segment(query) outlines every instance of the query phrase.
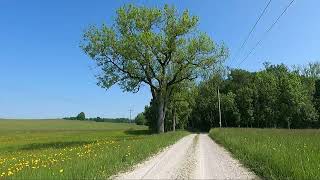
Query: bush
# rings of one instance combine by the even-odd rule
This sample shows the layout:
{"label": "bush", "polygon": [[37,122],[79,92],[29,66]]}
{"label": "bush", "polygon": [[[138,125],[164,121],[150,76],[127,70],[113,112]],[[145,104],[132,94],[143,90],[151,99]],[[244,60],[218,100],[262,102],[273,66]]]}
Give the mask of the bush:
{"label": "bush", "polygon": [[146,124],[146,120],[144,114],[143,113],[139,113],[136,117],[135,119],[135,123],[138,125],[145,125]]}

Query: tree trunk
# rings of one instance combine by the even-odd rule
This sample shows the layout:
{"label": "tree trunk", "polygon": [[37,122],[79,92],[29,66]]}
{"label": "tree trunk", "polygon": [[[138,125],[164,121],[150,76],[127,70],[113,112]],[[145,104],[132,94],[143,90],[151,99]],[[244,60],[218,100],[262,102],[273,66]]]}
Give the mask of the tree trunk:
{"label": "tree trunk", "polygon": [[164,127],[165,111],[165,105],[164,98],[160,97],[158,97],[158,119],[157,121],[158,133],[163,133],[164,131]]}
{"label": "tree trunk", "polygon": [[289,119],[287,119],[287,126],[289,130],[291,127],[291,123]]}

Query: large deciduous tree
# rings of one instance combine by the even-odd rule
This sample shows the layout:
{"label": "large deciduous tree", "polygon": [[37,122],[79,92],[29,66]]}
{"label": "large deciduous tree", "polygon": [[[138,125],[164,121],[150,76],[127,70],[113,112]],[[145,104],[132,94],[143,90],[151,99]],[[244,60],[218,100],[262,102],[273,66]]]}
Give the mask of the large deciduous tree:
{"label": "large deciduous tree", "polygon": [[176,85],[185,81],[191,81],[210,71],[218,61],[224,59],[227,55],[226,49],[222,46],[215,44],[207,34],[199,32],[197,28],[198,22],[198,17],[189,15],[188,9],[179,14],[174,7],[166,5],[162,9],[143,7],[136,7],[132,5],[125,5],[117,10],[117,14],[113,26],[102,25],[101,27],[91,26],[84,34],[81,46],[85,53],[89,55],[97,64],[100,68],[101,72],[98,76],[98,85],[107,89],[116,84],[118,84],[124,91],[135,92],[144,84],[149,86],[152,94],[152,102],[156,103],[157,111],[157,129],[159,133],[164,132],[164,128],[165,110]]}

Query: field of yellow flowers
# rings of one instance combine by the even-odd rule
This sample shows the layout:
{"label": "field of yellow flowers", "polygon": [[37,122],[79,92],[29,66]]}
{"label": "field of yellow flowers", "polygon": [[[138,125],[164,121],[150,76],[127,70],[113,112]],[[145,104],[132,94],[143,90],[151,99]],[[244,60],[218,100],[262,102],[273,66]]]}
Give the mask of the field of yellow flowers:
{"label": "field of yellow flowers", "polygon": [[295,130],[277,129],[230,128],[217,128],[210,131],[210,136],[217,142],[221,144],[225,147],[238,159],[244,164],[250,168],[261,177],[265,179],[298,179],[296,180],[305,179],[320,179],[320,130],[318,129]]}
{"label": "field of yellow flowers", "polygon": [[55,120],[44,120],[40,121],[24,120],[11,121],[7,120],[0,120],[0,179],[96,179],[107,178],[120,171],[125,170],[131,166],[142,161],[149,156],[157,152],[162,148],[172,144],[188,133],[183,131],[172,133],[167,133],[159,135],[151,135],[147,133],[146,127],[131,124],[111,123],[104,123],[73,121]]}

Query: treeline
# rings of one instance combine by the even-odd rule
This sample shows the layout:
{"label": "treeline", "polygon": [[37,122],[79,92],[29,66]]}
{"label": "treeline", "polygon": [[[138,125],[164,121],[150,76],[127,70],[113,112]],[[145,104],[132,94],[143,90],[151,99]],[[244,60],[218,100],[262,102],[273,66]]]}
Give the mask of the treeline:
{"label": "treeline", "polygon": [[131,121],[127,118],[103,118],[97,117],[95,118],[88,118],[86,119],[90,121],[103,122],[107,122],[122,123],[131,123],[135,121]]}
{"label": "treeline", "polygon": [[[166,110],[165,123],[165,129],[168,131],[178,128],[182,129],[186,128],[204,130],[208,130],[212,127],[219,127],[218,94],[218,88],[220,92],[222,127],[283,128],[319,128],[320,102],[320,63],[311,63],[306,66],[297,66],[290,68],[283,64],[273,65],[269,63],[265,63],[262,70],[255,72],[251,72],[241,69],[232,69],[223,71],[223,73],[216,73],[210,77],[198,83],[184,84],[176,88],[176,90],[173,95]],[[145,109],[144,114],[145,122],[152,130],[156,130],[156,104],[151,102]]]}
{"label": "treeline", "polygon": [[99,117],[91,118],[86,118],[85,114],[86,113],[82,112],[80,113],[75,117],[66,117],[62,119],[69,120],[77,120],[90,121],[101,122],[105,122],[122,123],[131,123],[135,121],[131,121],[127,118],[103,118]]}
{"label": "treeline", "polygon": [[66,117],[62,119],[69,120],[86,120],[86,117],[84,112],[80,112],[76,117]]}

